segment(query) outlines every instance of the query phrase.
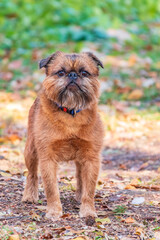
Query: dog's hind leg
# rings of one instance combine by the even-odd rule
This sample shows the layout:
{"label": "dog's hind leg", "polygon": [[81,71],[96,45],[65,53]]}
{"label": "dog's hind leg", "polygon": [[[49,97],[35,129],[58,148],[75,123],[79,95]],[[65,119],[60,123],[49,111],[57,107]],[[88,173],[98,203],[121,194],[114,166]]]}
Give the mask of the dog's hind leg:
{"label": "dog's hind leg", "polygon": [[34,148],[34,145],[32,145],[32,150],[30,149],[29,151],[28,146],[26,143],[25,156],[25,162],[28,169],[28,173],[27,180],[25,188],[23,195],[22,201],[25,202],[23,201],[33,202],[37,202],[38,200],[38,173],[37,175],[38,167],[38,160],[36,152]]}
{"label": "dog's hind leg", "polygon": [[27,180],[25,188],[23,195],[22,201],[24,202],[28,201],[29,202],[37,202],[38,200],[38,160],[36,151],[34,145],[33,139],[28,137],[25,149],[25,154],[24,152],[26,167],[27,165],[28,173]]}
{"label": "dog's hind leg", "polygon": [[25,202],[25,201],[32,202],[37,202],[38,198],[38,159],[36,150],[34,142],[34,135],[33,130],[34,132],[33,126],[35,113],[37,108],[38,100],[39,99],[36,99],[29,112],[28,127],[28,135],[24,153],[25,161],[28,172],[27,180],[25,188],[23,195],[22,201]]}

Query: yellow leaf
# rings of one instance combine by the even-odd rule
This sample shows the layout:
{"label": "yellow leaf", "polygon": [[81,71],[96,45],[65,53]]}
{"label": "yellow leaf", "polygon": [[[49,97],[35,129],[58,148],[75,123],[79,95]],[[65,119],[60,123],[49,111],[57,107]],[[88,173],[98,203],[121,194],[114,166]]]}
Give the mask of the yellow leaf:
{"label": "yellow leaf", "polygon": [[135,65],[135,64],[137,61],[137,56],[135,55],[131,55],[128,61],[129,62],[129,66],[131,66]]}
{"label": "yellow leaf", "polygon": [[129,94],[128,99],[131,100],[138,100],[142,98],[144,94],[142,90],[140,89],[136,89],[134,90]]}
{"label": "yellow leaf", "polygon": [[143,236],[143,229],[139,227],[140,228],[136,228],[136,233],[134,233],[140,236]]}
{"label": "yellow leaf", "polygon": [[125,189],[130,189],[128,190],[137,189],[135,187],[130,184],[129,184],[125,186]]}
{"label": "yellow leaf", "polygon": [[23,175],[27,177],[28,175],[28,170],[26,168],[23,172]]}
{"label": "yellow leaf", "polygon": [[96,218],[95,221],[98,222],[103,223],[101,224],[106,224],[106,223],[110,224],[111,222],[112,221],[108,218]]}
{"label": "yellow leaf", "polygon": [[10,236],[9,239],[10,240],[20,240],[19,235],[18,234],[14,234]]}
{"label": "yellow leaf", "polygon": [[13,143],[17,141],[18,140],[19,141],[21,139],[18,135],[14,134],[7,136],[7,139],[11,141]]}
{"label": "yellow leaf", "polygon": [[11,177],[12,176],[9,172],[5,171],[1,172],[1,175],[4,177]]}
{"label": "yellow leaf", "polygon": [[2,137],[0,137],[0,143],[4,143],[5,141],[6,140]]}

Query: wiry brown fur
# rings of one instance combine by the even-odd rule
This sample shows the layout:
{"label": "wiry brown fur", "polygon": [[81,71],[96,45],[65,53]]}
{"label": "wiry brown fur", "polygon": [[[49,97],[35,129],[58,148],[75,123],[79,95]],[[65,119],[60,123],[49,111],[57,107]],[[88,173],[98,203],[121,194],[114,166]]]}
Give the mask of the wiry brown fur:
{"label": "wiry brown fur", "polygon": [[[100,152],[102,147],[103,135],[103,127],[97,109],[97,104],[99,84],[97,79],[98,75],[98,66],[102,63],[94,56],[94,58],[87,53],[69,55],[58,52],[48,58],[43,60],[40,64],[46,68],[47,75],[43,83],[42,90],[32,106],[29,115],[28,136],[25,149],[25,159],[28,170],[28,174],[27,181],[22,201],[36,202],[38,199],[38,180],[37,171],[39,162],[43,182],[47,199],[47,217],[57,217],[62,215],[62,208],[59,196],[59,192],[57,184],[57,168],[60,161],[67,161],[74,160],[76,165],[77,188],[76,195],[77,200],[81,201],[80,214],[81,217],[96,216],[94,204],[94,198],[95,188],[100,166]],[[65,76],[60,78],[56,73],[64,67],[67,73],[71,71],[80,72],[80,69],[84,69],[91,74],[85,78],[80,75],[76,81],[77,85],[72,88],[66,87],[70,80]],[[81,111],[74,116],[60,110],[54,102],[70,109],[74,108],[76,110],[81,109]],[[98,64],[95,59],[100,63]]]}

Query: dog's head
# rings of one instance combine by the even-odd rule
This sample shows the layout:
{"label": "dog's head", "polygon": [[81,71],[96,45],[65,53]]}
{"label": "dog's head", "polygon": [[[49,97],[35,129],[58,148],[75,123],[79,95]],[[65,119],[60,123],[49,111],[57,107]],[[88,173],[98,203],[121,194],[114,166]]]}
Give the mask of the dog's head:
{"label": "dog's head", "polygon": [[75,110],[87,108],[93,103],[97,101],[99,94],[99,82],[97,78],[99,74],[99,66],[103,68],[103,64],[96,56],[89,52],[78,54],[66,54],[61,52],[57,52],[46,58],[41,60],[38,67],[42,68],[42,67],[46,68],[46,77],[43,83],[43,87],[48,99],[49,99],[60,105],[69,109],[75,109]]}

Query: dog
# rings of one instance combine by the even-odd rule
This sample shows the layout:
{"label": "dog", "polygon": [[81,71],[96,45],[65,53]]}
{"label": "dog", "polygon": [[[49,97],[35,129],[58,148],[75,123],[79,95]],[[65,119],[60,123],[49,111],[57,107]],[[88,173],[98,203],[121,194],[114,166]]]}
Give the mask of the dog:
{"label": "dog", "polygon": [[104,131],[97,108],[99,93],[99,83],[98,79],[99,71],[99,67],[103,67],[102,62],[93,54],[88,52],[77,54],[67,54],[59,51],[42,60],[38,63],[40,68],[45,68],[46,72],[46,77],[43,81],[41,89],[29,112],[28,129],[28,135],[24,153],[25,161],[28,172],[27,180],[22,200],[24,202],[37,202],[38,198],[38,164],[40,167],[41,174],[47,200],[47,210],[46,217],[51,218],[59,218],[62,214],[62,206],[60,200],[57,179],[57,168],[60,162],[74,160],[76,167],[77,188],[76,191],[76,200],[81,202],[80,211],[80,217],[96,217],[96,213],[95,209],[94,200],[95,189],[100,167],[100,155],[103,143]]}

